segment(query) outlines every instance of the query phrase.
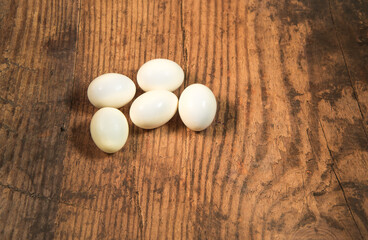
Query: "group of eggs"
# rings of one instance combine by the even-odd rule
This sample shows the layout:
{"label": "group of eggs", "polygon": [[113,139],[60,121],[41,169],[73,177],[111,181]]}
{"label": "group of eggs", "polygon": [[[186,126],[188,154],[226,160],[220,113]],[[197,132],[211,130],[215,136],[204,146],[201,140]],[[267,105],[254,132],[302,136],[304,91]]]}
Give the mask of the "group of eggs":
{"label": "group of eggs", "polygon": [[[179,88],[182,84],[184,80],[184,70],[176,63],[167,59],[153,59],[142,65],[137,74],[137,79],[138,85],[146,92],[133,101],[129,112],[132,122],[137,126],[144,129],[151,129],[159,127],[168,122],[175,114],[178,108],[180,117],[186,126],[192,130],[199,131],[206,129],[212,122],[215,116],[217,106],[215,97],[212,91],[207,87],[201,84],[193,84],[184,89],[179,100],[176,95],[172,92]],[[131,101],[135,95],[136,91],[136,87],[134,83],[131,79],[124,75],[116,73],[107,73],[96,78],[90,83],[87,93],[89,101],[97,108],[101,108],[96,112],[92,118],[90,126],[90,130],[92,138],[96,145],[103,151],[107,153],[113,153],[119,151],[124,145],[128,137],[129,131],[128,121],[125,116],[119,109]]]}

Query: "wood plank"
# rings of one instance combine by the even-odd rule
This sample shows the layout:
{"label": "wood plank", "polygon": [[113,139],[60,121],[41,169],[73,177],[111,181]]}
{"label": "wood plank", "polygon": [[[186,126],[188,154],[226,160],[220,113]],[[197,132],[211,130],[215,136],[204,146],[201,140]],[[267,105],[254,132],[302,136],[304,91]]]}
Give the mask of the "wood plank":
{"label": "wood plank", "polygon": [[[286,239],[368,239],[367,119],[367,56],[366,31],[368,6],[364,1],[327,0],[323,1],[284,0],[280,1],[162,0],[145,1],[94,0],[37,2],[17,0],[12,2],[0,1],[0,32],[7,33],[0,36],[1,125],[0,130],[0,238],[9,239]],[[187,85],[197,82],[210,86],[218,101],[218,113],[213,125],[199,134],[188,130],[177,115],[166,126],[148,131],[137,128],[129,121],[131,131],[127,144],[122,151],[112,155],[103,154],[93,143],[89,133],[89,122],[96,109],[88,102],[86,91],[90,80],[106,72],[124,73],[136,82],[136,72],[145,61],[159,57],[173,59],[185,69],[186,78],[183,86],[175,92],[178,96]],[[128,116],[129,105],[120,109]]]}
{"label": "wood plank", "polygon": [[[175,145],[175,139],[180,139],[185,130],[177,116],[170,124],[156,130],[148,131],[134,127],[130,121],[130,137],[123,150],[113,155],[106,155],[96,148],[90,137],[89,130],[90,119],[96,110],[88,101],[86,91],[89,83],[98,75],[109,72],[118,72],[126,75],[136,82],[136,72],[143,63],[153,58],[169,58],[183,65],[180,5],[175,1],[108,1],[97,0],[93,1],[81,1],[80,29],[78,37],[78,48],[72,111],[70,122],[71,131],[68,132],[68,149],[64,163],[61,199],[78,208],[74,209],[62,203],[58,208],[56,223],[58,227],[55,234],[57,238],[98,239],[131,239],[152,238],[161,235],[165,228],[160,225],[149,225],[156,222],[156,218],[167,219],[159,216],[160,202],[156,193],[165,180],[153,171],[149,174],[151,168],[155,169],[162,164],[167,165],[175,163],[175,157],[168,158],[167,153],[174,157]],[[129,105],[121,109],[128,117]],[[142,94],[140,89],[137,95]],[[151,213],[154,213],[153,221]]]}
{"label": "wood plank", "polygon": [[368,78],[368,68],[367,70],[368,60],[367,56],[368,48],[368,42],[367,31],[368,25],[367,20],[368,16],[368,1],[340,1],[330,0],[329,3],[331,19],[333,21],[336,38],[343,58],[346,70],[354,92],[354,97],[358,101],[361,114],[365,128],[365,132],[367,132],[367,128],[368,122],[367,118],[368,114],[368,95],[366,86]]}
{"label": "wood plank", "polygon": [[[187,70],[191,82],[201,81],[211,86],[219,98],[219,111],[216,127],[205,132],[205,140],[193,133],[189,146],[190,169],[187,178],[190,183],[189,204],[185,206],[186,237],[252,239],[323,238],[360,239],[364,233],[362,224],[358,227],[347,206],[332,164],[329,148],[331,144],[326,143],[325,132],[336,133],[336,127],[343,128],[337,121],[327,129],[320,123],[327,115],[322,94],[330,89],[333,84],[342,85],[348,79],[340,76],[342,70],[333,64],[343,62],[338,46],[324,40],[330,36],[332,24],[329,13],[328,2],[310,4],[299,1],[251,1],[247,4],[217,1],[204,2],[189,1],[187,5],[186,32],[188,47],[188,62],[193,65]],[[345,108],[336,108],[336,112],[341,115],[346,112],[353,117],[360,113],[356,103],[350,94],[341,100],[347,102]],[[358,172],[357,177],[362,179],[365,166],[359,166],[348,173]],[[356,153],[361,154],[364,160],[365,150],[356,149]],[[357,129],[351,137],[361,132]]]}
{"label": "wood plank", "polygon": [[0,8],[0,104],[1,108],[0,127],[0,189],[1,193],[0,212],[0,239],[51,239],[54,235],[56,212],[58,204],[62,179],[63,163],[67,141],[66,129],[68,128],[73,80],[78,15],[76,2],[66,1],[1,1]]}
{"label": "wood plank", "polygon": [[[339,48],[341,57],[339,62],[341,71],[344,75],[337,77],[344,81],[345,87],[340,89],[336,87],[333,91],[334,97],[332,104],[332,114],[326,116],[325,123],[327,133],[326,138],[328,142],[332,157],[336,164],[336,172],[340,180],[341,187],[344,191],[347,202],[356,222],[365,238],[368,238],[368,208],[367,204],[368,194],[368,177],[367,173],[368,153],[368,137],[367,133],[368,119],[368,54],[368,38],[367,34],[368,24],[368,2],[364,1],[338,1],[330,0],[329,5],[330,15],[335,34],[335,43]],[[331,116],[337,116],[332,121]],[[339,104],[333,104],[334,101]],[[327,128],[334,128],[330,130]]]}

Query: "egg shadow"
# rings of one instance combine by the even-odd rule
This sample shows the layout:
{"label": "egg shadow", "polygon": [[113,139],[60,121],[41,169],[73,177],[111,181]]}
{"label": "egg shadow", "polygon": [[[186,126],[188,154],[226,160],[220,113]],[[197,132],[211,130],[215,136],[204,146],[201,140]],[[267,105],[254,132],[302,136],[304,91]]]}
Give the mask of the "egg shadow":
{"label": "egg shadow", "polygon": [[169,133],[173,132],[184,131],[186,130],[186,127],[182,121],[178,112],[178,110],[168,123],[165,124],[168,126],[168,131]]}
{"label": "egg shadow", "polygon": [[[211,125],[205,130],[203,131],[210,130],[210,128],[212,128],[217,131],[221,129],[221,130],[226,132],[226,134],[229,133],[233,133],[235,130],[239,120],[243,117],[238,115],[238,106],[240,105],[236,105],[236,103],[231,102],[227,99],[220,99],[216,96],[217,104],[217,108],[215,117]],[[249,116],[244,116],[247,117]]]}
{"label": "egg shadow", "polygon": [[132,121],[127,117],[130,128],[130,132],[131,136],[136,137],[137,137],[156,131],[161,128],[165,126],[168,128],[168,133],[177,132],[182,131],[186,129],[186,127],[183,122],[182,122],[178,113],[178,111],[176,111],[176,113],[174,115],[168,122],[161,126],[153,129],[143,129],[138,127],[132,123]]}
{"label": "egg shadow", "polygon": [[211,124],[205,129],[201,131],[197,131],[189,130],[185,125],[180,118],[179,114],[177,112],[178,122],[179,128],[185,128],[191,132],[196,135],[203,135],[212,134],[213,136],[221,134],[221,135],[226,134],[235,134],[234,131],[236,131],[236,126],[243,117],[238,115],[238,107],[240,106],[235,103],[229,101],[225,98],[220,98],[216,97],[217,107],[215,116]]}
{"label": "egg shadow", "polygon": [[77,123],[74,125],[70,127],[72,133],[71,137],[71,141],[76,150],[83,156],[90,160],[97,160],[102,159],[110,155],[106,153],[105,153],[98,148],[94,143],[91,137],[90,132],[89,123],[90,125],[90,121],[91,120],[83,122]]}
{"label": "egg shadow", "polygon": [[[68,93],[66,97],[66,101],[69,105],[69,107],[72,113],[78,113],[86,111],[86,107],[89,107],[94,106],[89,102],[87,94],[88,84],[86,83],[81,83],[76,78],[76,82],[73,88],[73,90]],[[90,107],[87,111],[91,111]],[[94,112],[98,110],[96,107]]]}

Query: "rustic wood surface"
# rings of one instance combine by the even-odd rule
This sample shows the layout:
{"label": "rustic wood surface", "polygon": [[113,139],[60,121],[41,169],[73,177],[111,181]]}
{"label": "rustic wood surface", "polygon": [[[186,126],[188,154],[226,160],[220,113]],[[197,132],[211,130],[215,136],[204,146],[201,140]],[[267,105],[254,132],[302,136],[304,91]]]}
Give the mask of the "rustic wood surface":
{"label": "rustic wood surface", "polygon": [[[324,0],[318,1],[296,0],[140,0],[136,1],[102,0],[0,0],[0,239],[368,239],[368,0]],[[124,73],[136,82],[136,72],[143,63],[151,58],[168,58],[180,63],[186,74],[185,84],[175,93],[179,96],[185,86],[197,82],[210,86],[218,101],[218,113],[211,127],[199,134],[188,130],[177,115],[166,126],[148,131],[137,128],[129,120],[131,132],[126,146],[116,154],[108,155],[98,150],[89,134],[89,121],[96,110],[87,100],[86,90],[90,81],[99,75],[108,72]],[[120,109],[128,115],[129,105]]]}

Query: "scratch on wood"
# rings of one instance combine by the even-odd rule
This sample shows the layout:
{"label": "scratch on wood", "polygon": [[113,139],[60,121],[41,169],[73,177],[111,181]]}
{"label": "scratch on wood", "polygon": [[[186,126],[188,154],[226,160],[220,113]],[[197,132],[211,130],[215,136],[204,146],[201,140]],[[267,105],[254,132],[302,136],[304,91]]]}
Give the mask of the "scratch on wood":
{"label": "scratch on wood", "polygon": [[4,98],[0,96],[0,100],[1,102],[2,100],[3,104],[9,104],[13,106],[14,107],[18,106],[17,105],[14,101]]}
{"label": "scratch on wood", "polygon": [[57,197],[48,197],[43,195],[39,193],[31,192],[27,190],[24,190],[14,186],[6,184],[4,184],[0,182],[0,187],[4,188],[5,189],[9,189],[10,191],[19,193],[27,196],[32,198],[41,200],[53,202],[77,208],[78,209],[86,210],[100,213],[104,213],[104,211],[96,209],[89,208],[83,207],[64,201],[61,200]]}
{"label": "scratch on wood", "polygon": [[0,128],[3,128],[8,131],[14,133],[18,132],[11,127],[3,123],[0,123]]}
{"label": "scratch on wood", "polygon": [[24,66],[18,63],[12,61],[7,58],[5,58],[5,60],[6,64],[13,65],[17,67],[18,68],[33,72],[35,72],[38,70],[30,67]]}

